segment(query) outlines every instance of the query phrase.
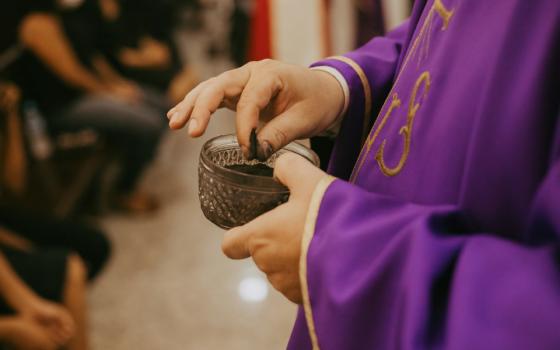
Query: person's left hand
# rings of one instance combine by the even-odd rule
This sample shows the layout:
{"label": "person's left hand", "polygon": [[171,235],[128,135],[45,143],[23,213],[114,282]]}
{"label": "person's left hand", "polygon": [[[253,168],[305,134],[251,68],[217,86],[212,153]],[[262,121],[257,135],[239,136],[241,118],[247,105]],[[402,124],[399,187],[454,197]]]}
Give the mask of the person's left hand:
{"label": "person's left hand", "polygon": [[290,189],[290,196],[289,201],[251,221],[245,225],[234,228],[227,232],[222,244],[222,248],[226,256],[233,259],[241,259],[252,257],[257,267],[266,274],[272,286],[294,303],[302,303],[302,297],[299,276],[299,264],[303,231],[310,201],[316,186],[327,174],[315,167],[311,163],[299,156],[287,153],[278,158],[275,165],[274,176],[282,183]]}
{"label": "person's left hand", "polygon": [[48,329],[56,335],[59,340],[68,340],[74,334],[75,328],[75,324],[69,312],[61,305],[49,301],[37,296],[35,296],[28,299],[19,311],[20,314],[23,318],[37,323]]}

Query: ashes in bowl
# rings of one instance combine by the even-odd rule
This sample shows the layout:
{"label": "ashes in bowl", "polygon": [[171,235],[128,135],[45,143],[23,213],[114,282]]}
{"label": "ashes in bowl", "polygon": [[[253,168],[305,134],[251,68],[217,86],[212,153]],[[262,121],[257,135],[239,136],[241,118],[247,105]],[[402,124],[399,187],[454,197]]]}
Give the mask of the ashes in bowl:
{"label": "ashes in bowl", "polygon": [[319,158],[313,151],[298,143],[292,142],[274,154],[265,162],[254,160],[248,161],[243,156],[235,135],[227,135],[214,138],[205,143],[201,151],[198,170],[199,178],[199,196],[201,208],[206,218],[221,228],[228,229],[245,224],[253,219],[287,201],[289,196],[289,190],[278,182],[272,177],[274,165],[277,158],[285,152],[291,152],[302,156],[315,165],[319,167]]}

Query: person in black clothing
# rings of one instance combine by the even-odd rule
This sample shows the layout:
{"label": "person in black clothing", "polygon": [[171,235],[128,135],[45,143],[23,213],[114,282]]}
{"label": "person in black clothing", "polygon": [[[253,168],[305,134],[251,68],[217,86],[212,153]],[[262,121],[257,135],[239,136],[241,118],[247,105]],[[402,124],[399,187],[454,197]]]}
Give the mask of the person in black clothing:
{"label": "person in black clothing", "polygon": [[[12,205],[0,204],[0,226],[11,232],[15,232],[21,239],[28,242],[26,246],[38,249],[64,249],[78,254],[86,266],[88,279],[93,280],[101,271],[110,257],[110,244],[103,232],[91,226],[75,221],[54,219],[46,215]],[[6,246],[0,242],[0,250]]]}
{"label": "person in black clothing", "polygon": [[154,156],[165,128],[164,112],[169,103],[157,94],[142,88],[117,74],[81,33],[73,30],[71,22],[65,23],[66,14],[78,10],[80,6],[72,10],[62,9],[52,0],[6,0],[0,6],[2,17],[12,17],[9,24],[0,22],[0,31],[11,31],[12,42],[18,42],[28,50],[11,71],[10,76],[22,89],[26,98],[36,102],[45,116],[51,132],[55,134],[88,128],[94,130],[122,154],[123,172],[118,187],[119,194],[115,203],[120,208],[132,211],[150,211],[157,207],[155,198],[136,190],[136,184],[143,170]]}
{"label": "person in black clothing", "polygon": [[164,0],[156,2],[148,0],[86,0],[98,7],[98,18],[101,22],[101,34],[103,39],[100,43],[104,53],[113,65],[125,76],[137,82],[151,86],[165,93],[170,101],[177,103],[190,91],[198,81],[194,70],[182,62],[173,39],[173,32],[176,21],[176,14],[179,7],[174,0]]}
{"label": "person in black clothing", "polygon": [[[110,254],[110,245],[103,232],[82,223],[56,220],[4,202],[7,199],[2,197],[0,207],[0,349],[4,343],[16,349],[54,349],[63,346],[69,349],[87,349],[85,318],[86,313],[85,296],[85,287],[86,279],[92,279],[97,276],[107,261]],[[19,104],[19,96],[15,85],[0,81],[0,120],[10,122],[13,118]],[[12,139],[13,135],[7,134],[0,138],[3,153],[11,155],[22,148],[21,139]],[[2,174],[11,174],[17,166],[16,158],[3,155]],[[14,187],[15,176],[4,176],[0,185],[0,190],[3,196],[7,187]],[[14,175],[21,175],[21,168]],[[7,132],[14,132],[13,128]]]}
{"label": "person in black clothing", "polygon": [[[5,349],[5,345],[10,349],[27,350],[34,349],[49,350],[59,349],[63,347],[74,350],[87,349],[85,334],[75,321],[76,314],[71,310],[82,309],[84,292],[83,287],[84,280],[83,269],[79,261],[73,257],[60,259],[51,252],[36,254],[20,261],[25,263],[14,266],[4,253],[0,250],[0,348]],[[33,276],[22,274],[21,269],[31,269],[35,272]],[[46,278],[40,276],[48,276],[48,283],[42,283]]]}

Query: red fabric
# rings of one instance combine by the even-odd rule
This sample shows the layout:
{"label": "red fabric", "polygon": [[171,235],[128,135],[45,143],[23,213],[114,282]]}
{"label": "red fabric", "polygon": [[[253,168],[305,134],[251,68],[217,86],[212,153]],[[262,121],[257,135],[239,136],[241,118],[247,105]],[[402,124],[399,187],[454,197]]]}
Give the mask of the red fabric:
{"label": "red fabric", "polygon": [[331,56],[332,54],[332,41],[330,19],[331,13],[330,9],[331,1],[329,0],[323,0],[321,4],[323,13],[321,17],[322,25],[323,54],[324,57]]}
{"label": "red fabric", "polygon": [[251,22],[251,30],[250,34],[251,36],[248,56],[250,60],[260,60],[272,57],[271,42],[271,30],[270,7],[269,0],[257,0],[255,4],[255,10]]}

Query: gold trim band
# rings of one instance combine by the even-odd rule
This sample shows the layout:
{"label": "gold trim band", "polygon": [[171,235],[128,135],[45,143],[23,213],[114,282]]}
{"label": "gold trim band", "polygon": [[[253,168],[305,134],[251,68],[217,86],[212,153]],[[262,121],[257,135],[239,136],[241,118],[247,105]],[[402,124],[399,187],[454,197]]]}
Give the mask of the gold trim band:
{"label": "gold trim band", "polygon": [[356,62],[350,58],[345,56],[333,56],[328,59],[337,60],[347,64],[353,69],[358,76],[362,84],[364,92],[365,99],[364,116],[362,134],[361,144],[363,145],[368,136],[369,132],[368,126],[369,124],[369,119],[372,109],[372,96],[371,87],[368,80],[366,75],[361,66]]}
{"label": "gold trim band", "polygon": [[324,195],[328,188],[336,178],[329,176],[325,176],[316,186],[311,198],[304,227],[299,267],[299,273],[303,302],[305,316],[312,345],[314,350],[320,350],[315,327],[309,293],[309,288],[307,278],[307,260],[308,250],[315,231],[316,220],[317,220],[321,203]]}

